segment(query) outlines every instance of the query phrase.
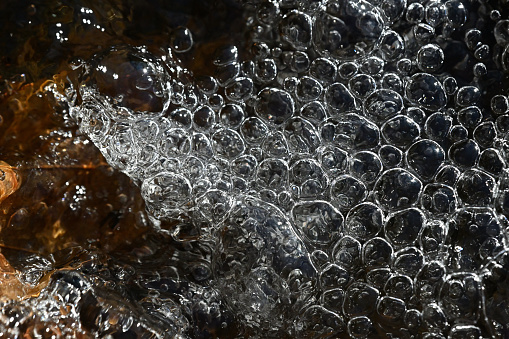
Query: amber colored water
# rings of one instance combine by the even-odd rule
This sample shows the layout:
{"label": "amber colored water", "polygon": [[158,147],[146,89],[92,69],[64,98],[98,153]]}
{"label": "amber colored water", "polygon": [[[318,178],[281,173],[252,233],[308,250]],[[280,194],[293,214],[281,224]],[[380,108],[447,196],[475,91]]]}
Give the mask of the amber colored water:
{"label": "amber colored water", "polygon": [[[68,120],[66,107],[47,89],[51,87],[63,92],[63,83],[75,79],[72,66],[115,44],[144,45],[156,55],[168,48],[170,29],[183,24],[192,29],[198,42],[194,50],[183,62],[197,73],[208,73],[208,53],[218,45],[235,38],[230,30],[239,16],[232,8],[232,3],[194,0],[190,1],[54,1],[45,1],[1,1],[0,7],[0,167],[0,301],[18,300],[37,296],[54,274],[94,262],[107,268],[124,264],[147,275],[163,273],[169,265],[168,260],[180,264],[181,274],[189,274],[189,267],[181,259],[200,251],[191,244],[181,245],[173,238],[155,233],[148,225],[148,219],[138,187],[126,176],[115,171],[106,163],[101,154]],[[93,328],[83,324],[83,328],[72,335],[87,337]],[[221,333],[204,322],[203,332],[213,336]],[[194,238],[193,230],[183,230],[176,237]],[[143,298],[132,288],[133,300]],[[26,336],[33,332],[33,325],[26,328]],[[162,228],[171,229],[171,225],[162,224]],[[226,329],[235,332],[233,324]]]}

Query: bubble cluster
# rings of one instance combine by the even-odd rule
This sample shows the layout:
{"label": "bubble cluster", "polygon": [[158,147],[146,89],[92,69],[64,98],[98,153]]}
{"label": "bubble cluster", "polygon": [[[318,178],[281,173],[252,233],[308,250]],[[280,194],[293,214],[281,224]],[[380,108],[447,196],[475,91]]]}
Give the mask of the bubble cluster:
{"label": "bubble cluster", "polygon": [[[171,52],[159,57],[140,47],[116,46],[87,62],[71,110],[81,129],[99,148],[109,163],[138,182],[148,210],[155,220],[191,220],[200,227],[201,241],[210,241],[215,249],[210,260],[210,284],[247,327],[256,333],[302,337],[382,337],[452,337],[502,336],[509,330],[505,309],[507,233],[507,140],[509,107],[506,89],[496,92],[486,74],[509,70],[509,25],[505,10],[486,20],[482,15],[489,6],[483,2],[472,4],[480,15],[458,0],[424,2],[348,0],[308,1],[265,0],[245,5],[252,54],[242,60],[236,46],[224,46],[215,51],[213,74],[196,78]],[[177,54],[188,52],[193,44],[192,33],[181,27],[171,35],[172,50]],[[476,29],[490,19],[495,31]],[[496,47],[493,51],[482,41],[495,39]],[[458,50],[465,54],[463,62],[457,58]]]}

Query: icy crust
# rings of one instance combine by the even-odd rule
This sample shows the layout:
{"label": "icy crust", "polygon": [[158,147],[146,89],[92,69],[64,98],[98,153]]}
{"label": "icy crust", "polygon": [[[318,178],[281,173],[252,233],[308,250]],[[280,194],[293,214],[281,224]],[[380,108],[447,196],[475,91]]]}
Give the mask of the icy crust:
{"label": "icy crust", "polygon": [[[247,28],[252,30],[253,59],[239,61],[237,47],[228,46],[216,52],[214,77],[193,78],[171,54],[159,59],[140,47],[118,46],[88,62],[71,111],[81,130],[97,145],[109,163],[138,182],[155,226],[160,219],[191,220],[201,228],[201,241],[215,244],[210,261],[210,284],[244,325],[259,336],[334,337],[377,337],[381,333],[410,338],[421,333],[425,337],[504,336],[509,330],[502,295],[506,294],[507,248],[507,92],[483,100],[486,74],[507,69],[507,20],[498,17],[495,32],[497,55],[483,43],[484,34],[473,26],[464,3],[456,0],[408,4],[404,1],[281,1],[255,1],[245,7],[254,15]],[[456,46],[474,66],[461,78],[452,64]]]}

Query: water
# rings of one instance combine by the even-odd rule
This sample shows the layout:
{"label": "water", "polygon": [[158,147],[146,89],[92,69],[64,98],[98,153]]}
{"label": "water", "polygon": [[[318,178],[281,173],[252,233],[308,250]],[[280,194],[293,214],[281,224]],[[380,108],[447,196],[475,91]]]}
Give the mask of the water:
{"label": "water", "polygon": [[[357,338],[398,337],[505,337],[508,332],[505,301],[508,241],[507,222],[507,105],[507,11],[502,3],[447,1],[408,4],[403,1],[267,1],[244,2],[235,7],[243,15],[234,22],[246,36],[243,43],[209,43],[199,24],[169,25],[168,47],[133,41],[118,41],[86,58],[75,61],[63,88],[47,87],[68,110],[67,124],[74,124],[100,151],[110,166],[126,174],[139,188],[148,213],[144,223],[153,236],[139,239],[137,250],[124,257],[95,248],[86,249],[78,267],[52,274],[38,298],[6,302],[0,322],[11,336],[26,332],[37,338],[38,326],[60,326],[55,336],[166,337],[348,337]],[[38,262],[23,269],[26,284],[36,285],[55,264]]]}

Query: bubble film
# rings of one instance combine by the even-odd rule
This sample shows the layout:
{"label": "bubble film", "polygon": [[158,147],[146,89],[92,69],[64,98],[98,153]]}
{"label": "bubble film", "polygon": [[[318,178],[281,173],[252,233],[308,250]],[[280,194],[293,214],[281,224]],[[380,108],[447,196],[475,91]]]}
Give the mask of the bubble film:
{"label": "bubble film", "polygon": [[[509,336],[508,300],[509,240],[509,187],[507,160],[509,122],[508,75],[509,63],[509,10],[504,1],[471,1],[259,0],[238,2],[246,41],[213,47],[205,57],[212,66],[206,73],[190,67],[186,56],[196,48],[192,29],[180,26],[169,34],[170,49],[158,50],[126,42],[113,45],[74,65],[73,75],[60,99],[69,107],[69,121],[98,148],[110,166],[128,176],[139,189],[148,214],[146,224],[162,237],[171,237],[175,247],[145,254],[154,260],[155,274],[148,278],[141,267],[125,266],[112,274],[101,271],[100,254],[92,253],[83,268],[55,273],[37,299],[4,302],[0,315],[0,331],[19,338],[21,324],[48,323],[56,317],[61,328],[77,328],[76,332],[54,329],[55,337],[75,336],[81,331],[109,338],[153,337],[356,338],[504,338]],[[190,279],[179,278],[178,269],[157,271],[156,265],[186,267]],[[116,273],[117,288],[97,287]],[[129,297],[132,289],[146,291],[143,298]],[[52,315],[62,308],[68,308],[66,314]],[[219,335],[221,326],[231,332]]]}

